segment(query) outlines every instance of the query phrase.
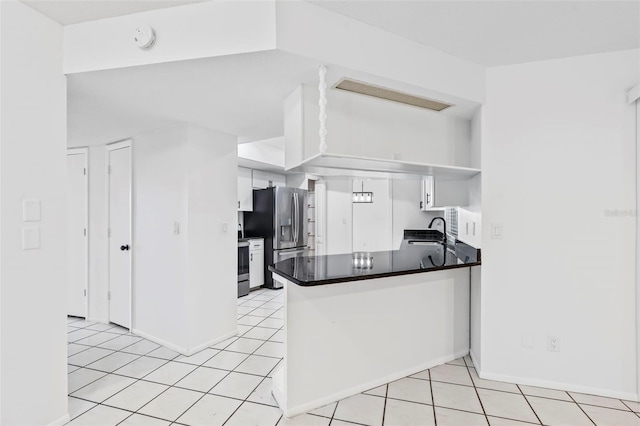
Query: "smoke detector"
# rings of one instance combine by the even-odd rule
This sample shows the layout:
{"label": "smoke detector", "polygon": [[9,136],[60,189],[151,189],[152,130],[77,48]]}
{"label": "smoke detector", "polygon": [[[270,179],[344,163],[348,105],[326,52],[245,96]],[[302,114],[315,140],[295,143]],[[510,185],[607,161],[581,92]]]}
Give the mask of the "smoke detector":
{"label": "smoke detector", "polygon": [[334,88],[370,96],[406,104],[436,111],[443,110],[453,105],[427,98],[421,97],[366,83],[344,78]]}
{"label": "smoke detector", "polygon": [[151,27],[147,25],[136,27],[134,35],[134,42],[140,49],[145,50],[152,48],[156,40],[155,31]]}

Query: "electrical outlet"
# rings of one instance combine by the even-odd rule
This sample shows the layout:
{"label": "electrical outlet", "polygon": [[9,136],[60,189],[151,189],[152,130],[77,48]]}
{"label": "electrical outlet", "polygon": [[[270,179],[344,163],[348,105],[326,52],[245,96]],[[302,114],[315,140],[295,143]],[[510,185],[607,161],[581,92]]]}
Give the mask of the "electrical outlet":
{"label": "electrical outlet", "polygon": [[560,352],[561,344],[561,342],[560,337],[556,336],[546,336],[548,337],[547,342],[547,350],[553,352]]}

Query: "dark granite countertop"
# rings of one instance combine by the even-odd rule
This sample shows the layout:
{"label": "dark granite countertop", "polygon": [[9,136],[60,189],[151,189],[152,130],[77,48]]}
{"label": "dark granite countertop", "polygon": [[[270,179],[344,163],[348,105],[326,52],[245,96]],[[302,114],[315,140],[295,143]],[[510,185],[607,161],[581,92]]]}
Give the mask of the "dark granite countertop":
{"label": "dark granite countertop", "polygon": [[432,234],[420,236],[419,231],[405,231],[405,238],[399,250],[374,252],[356,252],[348,254],[317,256],[302,256],[288,259],[269,266],[269,271],[279,275],[301,286],[310,286],[332,284],[344,282],[396,276],[480,265],[480,250],[458,241],[444,245],[441,233],[438,238]]}

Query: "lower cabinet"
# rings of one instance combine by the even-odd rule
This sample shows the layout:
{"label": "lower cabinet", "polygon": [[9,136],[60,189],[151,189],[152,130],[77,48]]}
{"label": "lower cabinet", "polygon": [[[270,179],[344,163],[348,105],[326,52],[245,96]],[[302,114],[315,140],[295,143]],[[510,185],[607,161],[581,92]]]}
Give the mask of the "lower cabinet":
{"label": "lower cabinet", "polygon": [[249,282],[250,288],[254,288],[259,287],[265,283],[264,270],[264,239],[260,238],[261,239],[249,239]]}

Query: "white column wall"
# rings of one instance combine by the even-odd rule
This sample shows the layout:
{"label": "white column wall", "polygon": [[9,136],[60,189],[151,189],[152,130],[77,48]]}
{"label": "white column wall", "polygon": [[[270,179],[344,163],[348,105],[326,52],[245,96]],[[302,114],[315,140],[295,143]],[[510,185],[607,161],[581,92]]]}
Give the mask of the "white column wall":
{"label": "white column wall", "polygon": [[[67,419],[66,264],[66,80],[62,72],[62,26],[18,1],[1,1],[0,9],[0,268],[0,423],[4,425],[31,425],[64,424]],[[41,220],[37,222],[23,222],[22,199],[41,199]],[[38,227],[40,231],[40,249],[23,250],[21,237],[24,227]]]}
{"label": "white column wall", "polygon": [[[482,321],[482,377],[632,399],[636,398],[635,300],[636,226],[633,211],[636,205],[635,110],[626,102],[626,92],[638,81],[639,50],[633,50],[492,68],[487,71],[487,103],[483,109],[482,150]],[[560,352],[547,351],[547,336],[560,337]],[[492,223],[503,224],[503,239],[490,239]],[[533,334],[533,348],[524,347],[523,334]]]}
{"label": "white column wall", "polygon": [[237,145],[235,136],[230,135],[196,126],[190,125],[188,129],[189,142],[188,149],[188,273],[188,349],[192,351],[203,348],[233,335],[237,332],[237,211],[236,207],[237,193]]}
{"label": "white column wall", "polygon": [[[236,137],[190,125],[183,126],[135,137],[133,141],[134,165],[134,252],[134,295],[133,328],[134,332],[185,354],[191,353],[237,333],[237,260],[237,211],[236,207],[237,154]],[[174,221],[179,223],[179,234],[174,234]]]}
{"label": "white column wall", "polygon": [[[188,160],[188,137],[186,125],[136,137],[133,141],[133,295],[134,304],[132,329],[145,336],[176,349],[188,347],[187,324],[187,302],[188,208],[187,204],[188,190],[187,174]],[[174,235],[174,224],[177,220],[180,225],[180,234]]]}

